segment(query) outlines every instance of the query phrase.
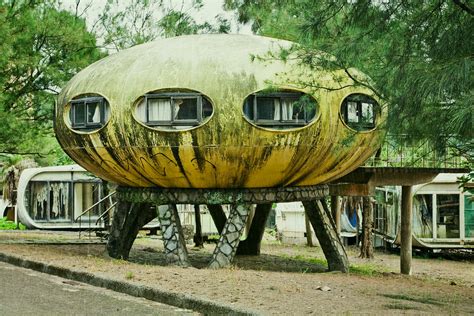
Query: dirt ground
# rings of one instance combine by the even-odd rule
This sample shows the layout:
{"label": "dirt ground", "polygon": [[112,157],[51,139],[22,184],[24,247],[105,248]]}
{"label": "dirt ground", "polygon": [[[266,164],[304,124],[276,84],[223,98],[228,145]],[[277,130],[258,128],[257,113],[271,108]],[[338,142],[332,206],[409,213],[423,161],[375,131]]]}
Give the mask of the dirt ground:
{"label": "dirt ground", "polygon": [[[413,277],[399,275],[399,255],[377,251],[373,260],[360,259],[356,248],[347,248],[351,264],[351,274],[325,272],[325,260],[320,248],[314,247],[282,245],[272,240],[264,241],[261,256],[236,256],[235,266],[218,270],[205,269],[215,244],[206,244],[205,249],[188,248],[193,267],[185,268],[166,266],[160,239],[155,236],[138,238],[132,250],[129,262],[108,258],[104,244],[78,244],[77,233],[61,234],[26,232],[0,232],[0,252],[92,273],[102,276],[155,287],[166,290],[183,293],[256,311],[263,314],[371,314],[474,314],[474,263],[471,257],[458,261],[437,258],[431,259],[415,257],[413,261]],[[42,244],[29,244],[23,241],[40,242]]]}

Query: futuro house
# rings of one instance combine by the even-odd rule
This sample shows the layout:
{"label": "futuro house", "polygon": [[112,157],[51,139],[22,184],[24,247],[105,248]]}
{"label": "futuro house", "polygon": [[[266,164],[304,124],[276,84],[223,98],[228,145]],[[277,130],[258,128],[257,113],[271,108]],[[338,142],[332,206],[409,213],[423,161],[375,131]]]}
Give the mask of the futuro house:
{"label": "futuro house", "polygon": [[[382,124],[386,116],[386,109],[368,88],[353,85],[351,78],[344,72],[328,72],[306,68],[290,61],[286,62],[271,57],[269,53],[290,47],[293,43],[259,36],[229,35],[193,35],[159,40],[131,48],[102,59],[78,73],[64,88],[59,97],[55,117],[55,128],[57,137],[65,151],[81,166],[102,178],[124,186],[179,188],[251,188],[313,185],[328,182],[351,172],[371,156],[378,147],[384,134]],[[353,75],[364,76],[356,70],[350,69]],[[309,87],[300,82],[310,82]]]}

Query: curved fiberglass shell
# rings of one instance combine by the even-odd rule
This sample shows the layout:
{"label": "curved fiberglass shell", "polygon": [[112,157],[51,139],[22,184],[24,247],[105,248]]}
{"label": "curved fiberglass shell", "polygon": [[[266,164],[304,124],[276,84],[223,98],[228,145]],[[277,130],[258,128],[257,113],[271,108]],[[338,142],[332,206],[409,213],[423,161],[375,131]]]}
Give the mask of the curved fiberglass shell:
{"label": "curved fiberglass shell", "polygon": [[[285,62],[271,58],[253,58],[290,47],[293,43],[259,36],[229,35],[194,35],[159,40],[131,48],[102,59],[78,73],[64,88],[59,96],[56,117],[55,131],[62,147],[76,162],[99,177],[125,186],[183,188],[244,188],[312,185],[327,182],[347,174],[362,164],[379,148],[384,132],[382,127],[387,111],[383,105],[372,130],[359,132],[348,127],[343,121],[340,112],[342,101],[350,94],[366,94],[381,102],[367,88],[353,86],[351,80],[343,71],[337,72],[314,71],[291,62]],[[269,85],[273,91],[291,91],[310,95],[317,103],[317,113],[314,119],[302,126],[280,129],[254,124],[245,117],[243,110],[244,102],[248,96],[269,89]],[[109,119],[101,128],[88,132],[74,130],[71,126],[69,113],[71,100],[80,95],[101,95],[108,103]],[[193,106],[197,101],[161,97],[175,92],[198,100],[207,99],[212,106],[212,113],[200,120],[196,119],[193,125],[173,125],[177,119],[177,107],[185,101]],[[138,101],[151,94],[155,98],[147,115],[155,118],[158,123],[169,119],[169,127],[148,126],[137,118]],[[302,80],[324,88],[306,88],[299,85]],[[199,101],[198,111],[205,106]],[[364,75],[352,69],[353,74]],[[168,112],[161,110],[165,105]]]}

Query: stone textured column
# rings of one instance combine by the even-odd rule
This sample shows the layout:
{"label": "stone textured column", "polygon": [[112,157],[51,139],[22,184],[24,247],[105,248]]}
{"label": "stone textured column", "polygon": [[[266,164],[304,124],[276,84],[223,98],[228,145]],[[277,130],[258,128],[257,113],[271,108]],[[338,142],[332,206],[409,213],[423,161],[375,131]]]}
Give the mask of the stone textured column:
{"label": "stone textured column", "polygon": [[188,259],[188,255],[182,230],[176,205],[161,205],[157,207],[158,218],[160,223],[167,262],[171,264],[175,264],[181,266],[190,266]]}
{"label": "stone textured column", "polygon": [[327,260],[329,271],[339,271],[347,273],[349,270],[349,262],[345,250],[337,232],[331,213],[324,200],[316,200],[314,201],[303,201],[306,213],[312,225],[319,242]]}
{"label": "stone textured column", "polygon": [[251,204],[233,204],[228,218],[226,222],[212,257],[209,268],[221,268],[230,265],[232,262],[238,247],[240,239],[243,233],[250,209]]}

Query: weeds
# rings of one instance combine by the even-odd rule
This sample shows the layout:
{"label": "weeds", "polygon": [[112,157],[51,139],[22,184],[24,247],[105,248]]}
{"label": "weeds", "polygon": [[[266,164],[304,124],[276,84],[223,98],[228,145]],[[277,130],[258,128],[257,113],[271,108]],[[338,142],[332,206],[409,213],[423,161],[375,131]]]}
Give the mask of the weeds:
{"label": "weeds", "polygon": [[8,220],[7,217],[2,217],[4,218],[0,218],[0,230],[26,230],[26,226],[20,223],[18,225],[13,222]]}
{"label": "weeds", "polygon": [[126,278],[124,279],[131,280],[135,277],[133,273],[134,272],[129,271],[127,272],[126,272],[125,277]]}

